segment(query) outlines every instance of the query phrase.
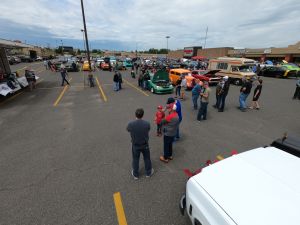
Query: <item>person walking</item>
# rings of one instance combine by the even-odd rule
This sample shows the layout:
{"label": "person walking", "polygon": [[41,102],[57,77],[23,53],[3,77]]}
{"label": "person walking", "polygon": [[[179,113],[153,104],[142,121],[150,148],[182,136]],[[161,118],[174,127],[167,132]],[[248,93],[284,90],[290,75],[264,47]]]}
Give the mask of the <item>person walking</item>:
{"label": "person walking", "polygon": [[163,156],[160,156],[160,160],[163,162],[168,163],[170,159],[171,161],[173,158],[172,154],[173,152],[173,145],[174,139],[176,135],[177,129],[179,125],[179,119],[178,115],[176,111],[176,104],[172,103],[174,104],[168,104],[167,107],[168,112],[169,110],[169,115],[165,117],[162,121],[164,135],[163,144],[164,151]]}
{"label": "person walking", "polygon": [[193,87],[192,92],[192,98],[194,110],[197,110],[198,108],[198,99],[200,95],[203,84],[202,81],[197,80],[196,83],[197,84]]}
{"label": "person walking", "polygon": [[298,77],[296,83],[296,88],[294,93],[293,98],[294,99],[298,98],[300,101],[300,77]]}
{"label": "person walking", "polygon": [[258,83],[254,91],[252,102],[252,105],[248,108],[251,109],[255,109],[259,110],[260,108],[258,101],[259,98],[261,94],[263,80],[259,78],[257,82]]}
{"label": "person walking", "polygon": [[143,154],[146,176],[147,178],[152,176],[154,172],[151,161],[150,157],[149,138],[150,124],[149,122],[142,119],[144,115],[144,111],[142,108],[138,108],[135,113],[136,119],[136,120],[130,122],[127,126],[127,130],[130,134],[131,136],[132,148],[132,169],[131,174],[136,181],[139,177],[139,164],[140,154]]}
{"label": "person walking", "polygon": [[198,112],[197,119],[199,121],[206,120],[207,118],[207,108],[209,101],[209,96],[211,91],[210,89],[207,81],[205,81],[204,84],[204,86],[200,94],[201,98],[201,104],[200,108]]}
{"label": "person walking", "polygon": [[144,75],[141,71],[139,74],[138,81],[138,86],[142,88],[143,86]]}
{"label": "person walking", "polygon": [[239,108],[242,112],[246,112],[246,108],[247,108],[246,104],[246,100],[251,91],[252,87],[252,83],[247,79],[244,76],[242,80],[243,81],[242,88],[241,86],[239,100],[240,105]]}
{"label": "person walking", "polygon": [[61,72],[62,82],[61,86],[64,86],[64,82],[68,83],[67,84],[67,85],[71,85],[70,84],[66,78],[66,77],[68,74],[66,70],[64,65],[62,64],[60,68]]}
{"label": "person walking", "polygon": [[117,72],[115,72],[113,79],[114,84],[113,87],[114,91],[118,91],[119,89],[119,77]]}
{"label": "person walking", "polygon": [[44,65],[46,70],[50,69],[48,68],[48,64],[47,60],[44,60],[43,62],[43,66]]}
{"label": "person walking", "polygon": [[161,136],[162,134],[162,123],[161,125],[162,119],[166,118],[165,117],[165,114],[163,110],[163,108],[160,104],[157,108],[157,112],[156,113],[155,118],[154,120],[157,126],[157,136]]}
{"label": "person walking", "polygon": [[223,112],[225,107],[225,101],[229,91],[230,85],[229,79],[228,76],[224,76],[226,77],[223,77],[223,83],[221,87],[221,89],[219,93],[219,97],[218,112]]}

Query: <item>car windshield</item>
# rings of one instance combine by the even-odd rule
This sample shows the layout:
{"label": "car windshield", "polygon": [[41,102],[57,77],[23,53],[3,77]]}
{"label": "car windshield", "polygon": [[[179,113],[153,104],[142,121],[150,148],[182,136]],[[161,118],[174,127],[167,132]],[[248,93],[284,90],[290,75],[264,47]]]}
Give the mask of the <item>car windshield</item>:
{"label": "car windshield", "polygon": [[252,66],[248,65],[243,65],[245,66],[235,67],[237,70],[237,71],[242,72],[252,72]]}

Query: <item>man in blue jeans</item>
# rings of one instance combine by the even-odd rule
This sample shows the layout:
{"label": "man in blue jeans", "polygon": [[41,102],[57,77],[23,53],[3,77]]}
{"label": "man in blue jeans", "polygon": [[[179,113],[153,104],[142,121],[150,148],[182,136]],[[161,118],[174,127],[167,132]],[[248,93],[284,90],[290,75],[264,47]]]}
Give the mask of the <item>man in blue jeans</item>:
{"label": "man in blue jeans", "polygon": [[209,96],[211,91],[209,87],[209,85],[207,81],[205,81],[201,92],[200,94],[201,98],[201,104],[200,108],[198,112],[197,119],[199,121],[206,120],[207,118],[207,108],[209,101]]}
{"label": "man in blue jeans", "polygon": [[240,104],[239,108],[242,112],[246,112],[247,107],[246,104],[246,100],[251,91],[252,85],[252,83],[244,77],[243,78],[243,82],[242,86],[240,90],[239,103]]}
{"label": "man in blue jeans", "polygon": [[127,127],[127,131],[130,132],[132,144],[132,158],[133,156],[132,165],[133,170],[132,168],[131,174],[136,181],[139,177],[139,161],[140,156],[141,152],[143,155],[145,166],[146,176],[147,178],[152,176],[154,172],[151,161],[150,156],[150,151],[148,142],[149,140],[150,123],[149,122],[142,119],[144,114],[144,110],[142,108],[138,108],[135,113],[136,117],[136,120],[129,123]]}
{"label": "man in blue jeans", "polygon": [[192,91],[192,98],[194,110],[197,110],[198,108],[198,99],[200,95],[203,83],[200,81],[199,80],[193,88]]}

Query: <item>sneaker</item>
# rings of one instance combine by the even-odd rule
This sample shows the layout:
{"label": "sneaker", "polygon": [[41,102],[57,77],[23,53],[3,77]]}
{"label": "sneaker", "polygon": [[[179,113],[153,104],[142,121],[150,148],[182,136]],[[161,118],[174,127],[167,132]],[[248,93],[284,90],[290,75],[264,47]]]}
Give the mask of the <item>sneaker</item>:
{"label": "sneaker", "polygon": [[138,180],[139,178],[135,176],[134,177],[133,171],[132,169],[131,174],[133,176],[134,180]]}
{"label": "sneaker", "polygon": [[152,167],[150,175],[146,175],[146,178],[150,178],[154,173],[154,169]]}
{"label": "sneaker", "polygon": [[173,160],[173,157],[171,156],[167,159],[172,160]]}

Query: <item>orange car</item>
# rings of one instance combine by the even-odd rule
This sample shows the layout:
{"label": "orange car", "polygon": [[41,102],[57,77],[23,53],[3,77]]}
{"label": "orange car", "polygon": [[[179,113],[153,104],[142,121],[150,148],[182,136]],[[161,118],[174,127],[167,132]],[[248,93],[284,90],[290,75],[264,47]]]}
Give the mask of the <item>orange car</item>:
{"label": "orange car", "polygon": [[185,69],[171,69],[169,72],[169,78],[172,84],[175,85],[177,81],[180,77],[185,76],[187,85],[187,89],[192,89],[194,85],[193,84],[195,78],[192,76],[190,71]]}

